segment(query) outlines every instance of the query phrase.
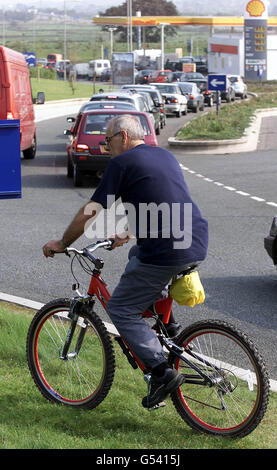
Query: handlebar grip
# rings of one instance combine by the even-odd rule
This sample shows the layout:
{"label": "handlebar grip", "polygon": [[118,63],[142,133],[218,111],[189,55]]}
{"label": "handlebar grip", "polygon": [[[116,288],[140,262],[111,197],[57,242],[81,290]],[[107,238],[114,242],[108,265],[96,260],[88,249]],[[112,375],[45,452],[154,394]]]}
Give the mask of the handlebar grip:
{"label": "handlebar grip", "polygon": [[104,261],[100,258],[96,258],[91,254],[87,248],[84,248],[83,250],[83,254],[87,257],[92,261],[96,268],[97,269],[102,269],[104,265]]}
{"label": "handlebar grip", "polygon": [[111,251],[112,249],[113,243],[114,245],[115,240],[111,239],[107,240],[111,242],[111,246],[104,248],[108,251]]}

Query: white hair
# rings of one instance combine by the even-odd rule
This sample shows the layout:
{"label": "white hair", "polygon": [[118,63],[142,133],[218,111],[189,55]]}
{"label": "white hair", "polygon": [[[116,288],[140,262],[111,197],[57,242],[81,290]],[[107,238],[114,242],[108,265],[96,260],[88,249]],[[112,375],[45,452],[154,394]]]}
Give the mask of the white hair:
{"label": "white hair", "polygon": [[140,120],[136,116],[124,114],[124,115],[117,116],[111,119],[108,124],[109,134],[113,135],[123,130],[125,130],[130,138],[133,140],[144,140],[145,136],[144,131],[141,125]]}

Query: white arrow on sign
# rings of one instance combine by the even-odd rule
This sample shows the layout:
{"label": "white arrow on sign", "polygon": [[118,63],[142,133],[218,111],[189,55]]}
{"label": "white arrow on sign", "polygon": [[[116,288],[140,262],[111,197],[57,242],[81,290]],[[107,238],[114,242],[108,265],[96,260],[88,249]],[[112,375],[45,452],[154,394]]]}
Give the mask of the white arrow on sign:
{"label": "white arrow on sign", "polygon": [[225,81],[221,81],[216,79],[212,79],[214,80],[211,80],[211,84],[213,87],[217,87],[219,85],[225,85]]}

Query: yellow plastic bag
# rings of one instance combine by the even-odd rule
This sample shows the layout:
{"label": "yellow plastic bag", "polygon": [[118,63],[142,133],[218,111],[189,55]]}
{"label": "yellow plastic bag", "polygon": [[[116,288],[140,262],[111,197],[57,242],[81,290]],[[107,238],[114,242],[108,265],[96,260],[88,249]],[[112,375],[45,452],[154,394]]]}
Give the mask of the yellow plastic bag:
{"label": "yellow plastic bag", "polygon": [[200,279],[198,271],[194,271],[189,274],[183,276],[172,283],[170,287],[170,295],[178,304],[193,307],[197,304],[203,303],[205,299],[205,294],[203,286]]}

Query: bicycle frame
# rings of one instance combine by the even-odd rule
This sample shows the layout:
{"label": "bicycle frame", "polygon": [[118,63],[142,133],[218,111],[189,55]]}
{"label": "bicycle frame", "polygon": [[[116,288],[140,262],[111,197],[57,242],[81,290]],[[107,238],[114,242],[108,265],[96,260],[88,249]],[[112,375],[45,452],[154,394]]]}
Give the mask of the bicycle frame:
{"label": "bicycle frame", "polygon": [[[106,304],[110,298],[110,294],[106,286],[108,285],[105,282],[101,277],[99,271],[95,270],[92,275],[88,291],[88,295],[92,297],[96,296],[106,311]],[[162,316],[162,320],[165,324],[169,322],[173,300],[170,296],[166,298],[158,299],[154,305],[154,313]],[[133,352],[123,337],[120,337],[123,342],[128,349],[131,356],[143,372],[146,368]],[[153,312],[147,310],[141,315],[145,318],[153,317]]]}
{"label": "bicycle frame", "polygon": [[[101,270],[104,266],[104,261],[100,258],[94,258],[91,252],[100,247],[110,246],[111,241],[107,241],[102,242],[98,242],[90,247],[83,249],[83,251],[79,251],[73,248],[67,248],[66,254],[73,252],[88,257],[93,263],[95,267],[92,273],[87,295],[83,296],[76,290],[78,297],[74,299],[70,316],[72,321],[60,358],[66,360],[74,331],[78,320],[79,314],[75,307],[81,303],[94,302],[94,297],[96,296],[105,310],[107,312],[107,303],[110,298],[110,294],[107,288],[107,285],[101,276]],[[184,355],[184,348],[178,346],[160,331],[159,334],[161,340],[161,344],[167,348],[167,350],[177,356],[193,369],[198,374],[197,377],[189,376],[187,382],[212,386],[217,382],[217,377],[210,377],[197,366],[187,359]],[[162,324],[167,324],[170,318],[173,300],[170,295],[166,297],[159,299],[142,314],[142,318],[156,318]],[[119,334],[116,338],[123,352],[126,356],[130,364],[135,368],[139,367],[145,374],[147,369],[132,350],[124,338]],[[208,361],[190,350],[186,348],[186,353],[206,366],[211,367],[218,371],[220,370]],[[74,353],[70,353],[70,355],[78,354],[85,334],[85,328],[77,341],[76,349]]]}
{"label": "bicycle frame", "polygon": [[[100,275],[99,271],[95,270],[92,275],[88,292],[88,296],[96,296],[99,300],[106,311],[106,305],[110,297],[110,294],[106,286],[107,285]],[[170,350],[197,372],[198,376],[198,380],[193,377],[188,377],[188,382],[201,385],[211,385],[214,381],[198,367],[183,356],[183,350],[169,340],[166,343]],[[157,300],[153,306],[153,311],[147,309],[141,316],[145,318],[150,318],[154,316],[153,313],[159,315],[162,322],[166,324],[169,322],[173,300],[170,296]],[[143,372],[146,368],[133,352],[127,342],[120,335],[120,338],[128,349],[128,353],[122,348],[124,353],[128,356],[129,353],[135,362]],[[186,352],[207,366],[212,364],[190,351]],[[201,383],[199,379],[204,379]],[[132,361],[129,361],[132,366]]]}

